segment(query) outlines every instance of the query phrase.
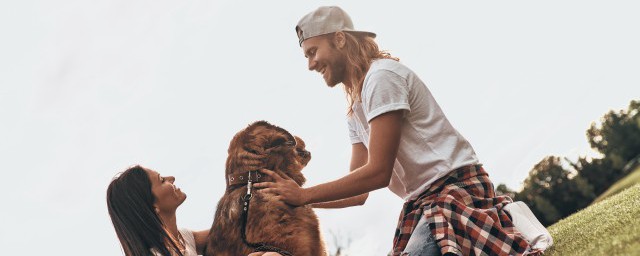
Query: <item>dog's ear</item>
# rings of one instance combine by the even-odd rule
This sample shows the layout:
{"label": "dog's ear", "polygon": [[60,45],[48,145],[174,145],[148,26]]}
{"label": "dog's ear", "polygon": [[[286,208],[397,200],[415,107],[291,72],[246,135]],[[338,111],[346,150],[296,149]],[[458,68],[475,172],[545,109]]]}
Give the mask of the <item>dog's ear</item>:
{"label": "dog's ear", "polygon": [[254,170],[262,166],[263,159],[260,159],[265,156],[265,142],[267,141],[264,137],[264,131],[271,125],[266,122],[260,121],[252,124],[235,134],[235,135],[231,141],[228,150],[228,157],[226,163],[226,174],[228,174],[250,170]]}
{"label": "dog's ear", "polygon": [[288,146],[288,147],[296,145],[296,141],[294,137],[286,130],[280,127],[271,124],[265,121],[258,121],[251,124],[246,130],[252,130],[249,134],[253,135],[253,138],[245,141],[245,146],[253,145],[258,146],[265,150],[273,149],[279,147]]}
{"label": "dog's ear", "polygon": [[265,121],[256,121],[239,133],[239,143],[244,151],[253,154],[265,154],[265,150],[269,147],[271,134],[274,126]]}

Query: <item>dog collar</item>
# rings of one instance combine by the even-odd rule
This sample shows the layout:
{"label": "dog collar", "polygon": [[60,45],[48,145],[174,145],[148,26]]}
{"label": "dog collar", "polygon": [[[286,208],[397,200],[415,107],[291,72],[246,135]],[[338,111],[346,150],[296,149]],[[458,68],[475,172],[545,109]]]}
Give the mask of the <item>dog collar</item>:
{"label": "dog collar", "polygon": [[248,183],[250,179],[253,183],[257,183],[261,182],[261,178],[263,178],[263,174],[256,170],[254,171],[249,171],[227,175],[227,186],[239,185],[243,185]]}

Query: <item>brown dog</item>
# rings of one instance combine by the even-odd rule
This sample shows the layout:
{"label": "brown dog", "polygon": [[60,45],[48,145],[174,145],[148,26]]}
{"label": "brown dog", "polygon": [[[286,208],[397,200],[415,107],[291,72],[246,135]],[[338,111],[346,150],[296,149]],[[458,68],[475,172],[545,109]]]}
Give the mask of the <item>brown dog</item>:
{"label": "brown dog", "polygon": [[[230,143],[226,165],[225,177],[227,181],[227,188],[225,193],[218,204],[206,249],[206,255],[213,256],[233,256],[246,255],[256,250],[242,240],[242,224],[244,197],[247,193],[246,179],[249,172],[261,168],[269,169],[284,177],[289,177],[301,185],[306,181],[301,172],[311,158],[310,153],[306,151],[304,142],[283,129],[263,121],[259,121],[250,125],[236,134]],[[292,207],[276,199],[270,194],[263,193],[259,190],[251,189],[252,195],[246,217],[246,241],[250,243],[261,243],[287,251],[296,256],[327,255],[321,236],[317,217],[310,206]],[[255,172],[251,172],[251,179],[255,182],[272,181],[267,175]]]}

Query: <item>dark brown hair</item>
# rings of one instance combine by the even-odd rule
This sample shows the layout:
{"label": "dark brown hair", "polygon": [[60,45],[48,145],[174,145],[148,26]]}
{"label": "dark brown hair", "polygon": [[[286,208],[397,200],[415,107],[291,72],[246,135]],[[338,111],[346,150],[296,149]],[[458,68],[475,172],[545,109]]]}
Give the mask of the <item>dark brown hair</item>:
{"label": "dark brown hair", "polygon": [[146,256],[151,254],[151,248],[162,255],[169,256],[173,253],[182,256],[176,242],[171,237],[165,228],[160,218],[154,210],[154,205],[155,199],[151,190],[151,182],[146,171],[141,166],[136,165],[123,172],[112,180],[107,189],[107,201],[108,211],[117,235],[126,256]]}

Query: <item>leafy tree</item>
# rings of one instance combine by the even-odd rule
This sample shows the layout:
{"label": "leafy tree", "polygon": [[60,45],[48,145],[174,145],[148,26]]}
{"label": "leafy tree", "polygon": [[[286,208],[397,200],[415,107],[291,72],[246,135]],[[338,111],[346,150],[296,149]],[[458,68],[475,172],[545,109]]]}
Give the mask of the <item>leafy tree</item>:
{"label": "leafy tree", "polygon": [[587,131],[587,137],[591,147],[603,154],[604,158],[608,158],[612,163],[615,169],[622,170],[625,164],[632,159],[640,154],[640,101],[632,100],[627,110],[614,111],[610,111],[602,117],[599,123],[592,123],[590,127]]}
{"label": "leafy tree", "polygon": [[592,159],[584,157],[580,157],[576,163],[570,163],[578,172],[578,176],[585,180],[588,183],[592,185],[594,194],[599,195],[611,186],[611,185],[624,176],[622,169],[613,168],[613,161],[608,158],[596,159]]}
{"label": "leafy tree", "polygon": [[514,198],[516,193],[515,191],[511,190],[504,184],[500,184],[496,187],[495,191],[496,195],[501,196],[503,195],[508,196],[512,198]]}
{"label": "leafy tree", "polygon": [[[595,197],[603,192],[619,179],[627,175],[627,170],[623,168],[629,161],[640,155],[640,101],[631,101],[627,110],[615,111],[610,111],[603,116],[598,123],[593,122],[587,132],[587,138],[592,148],[601,153],[603,157],[599,159],[580,157],[577,162],[573,163],[555,156],[548,156],[536,164],[525,181],[523,190],[515,194],[514,199],[526,202],[544,225],[549,225],[587,206]],[[512,191],[502,184],[495,190],[499,193],[507,194]],[[568,170],[562,164],[573,167],[574,171]]]}
{"label": "leafy tree", "polygon": [[549,225],[564,217],[568,216],[576,211],[585,207],[596,197],[593,191],[593,187],[583,178],[576,175],[563,167],[563,162],[560,157],[552,156],[548,156],[536,164],[525,181],[523,190],[516,194],[515,199],[522,201],[528,204],[534,213],[541,221],[545,225]]}

